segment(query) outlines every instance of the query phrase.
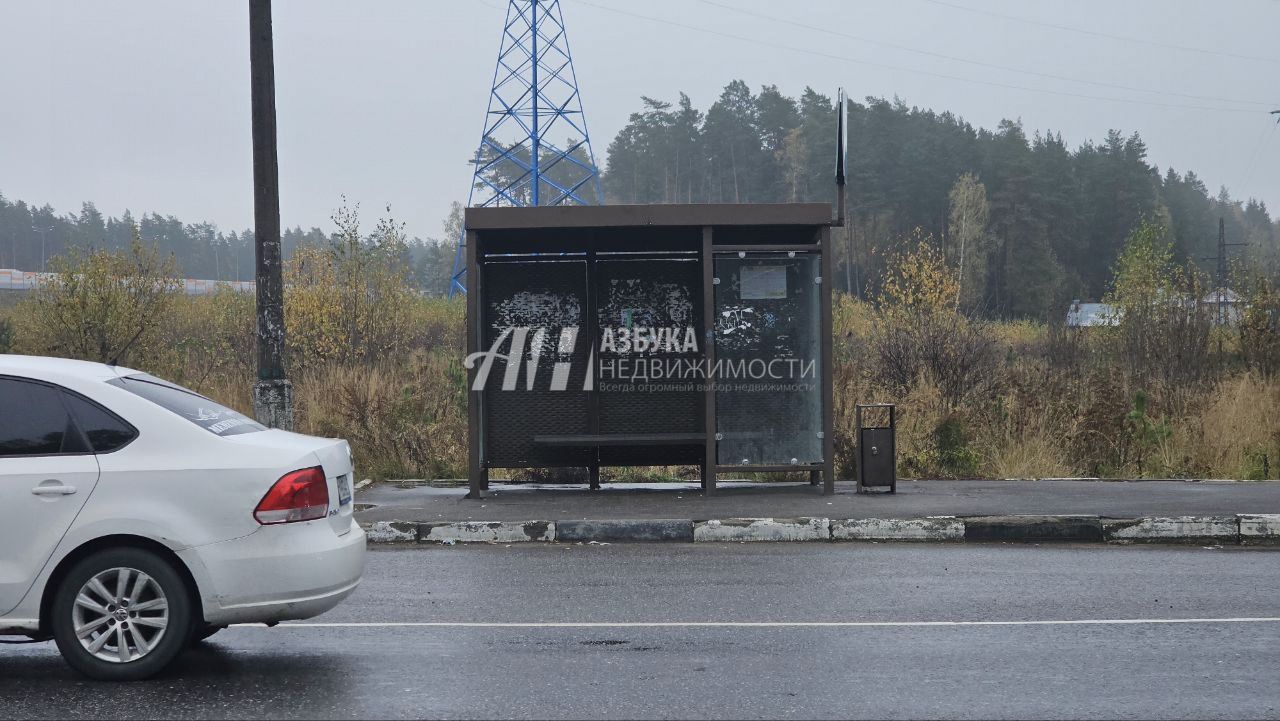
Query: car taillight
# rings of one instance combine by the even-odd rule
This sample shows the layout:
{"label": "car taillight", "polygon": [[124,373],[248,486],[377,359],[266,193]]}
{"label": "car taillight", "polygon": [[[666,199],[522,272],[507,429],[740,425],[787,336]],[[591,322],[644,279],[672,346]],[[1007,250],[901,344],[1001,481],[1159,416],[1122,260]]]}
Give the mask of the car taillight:
{"label": "car taillight", "polygon": [[255,519],[261,524],[266,525],[314,520],[327,517],[329,498],[326,476],[320,467],[313,467],[288,473],[277,481],[258,504],[254,512]]}

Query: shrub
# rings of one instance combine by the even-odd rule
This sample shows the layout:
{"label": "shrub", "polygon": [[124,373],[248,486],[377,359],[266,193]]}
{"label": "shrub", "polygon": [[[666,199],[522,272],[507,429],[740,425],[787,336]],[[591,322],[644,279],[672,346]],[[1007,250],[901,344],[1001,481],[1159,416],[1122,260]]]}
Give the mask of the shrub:
{"label": "shrub", "polygon": [[980,459],[970,444],[970,438],[962,418],[955,414],[950,414],[941,421],[934,430],[934,444],[938,467],[947,475],[957,477],[972,477],[977,473]]}
{"label": "shrub", "polygon": [[420,297],[411,284],[411,270],[402,226],[389,218],[381,220],[367,237],[360,230],[358,210],[343,206],[332,217],[339,230],[329,248],[308,247],[297,250],[286,268],[285,307],[290,366],[298,371],[316,364],[368,362],[405,353],[412,345],[412,309]]}
{"label": "shrub", "polygon": [[1147,469],[1145,463],[1149,455],[1173,434],[1167,418],[1156,420],[1150,417],[1147,411],[1148,397],[1146,393],[1140,390],[1134,394],[1132,409],[1125,415],[1124,426],[1126,433],[1122,454],[1122,462],[1130,462],[1136,467],[1137,475],[1141,478]]}
{"label": "shrub", "polygon": [[21,350],[34,354],[62,356],[104,362],[148,362],[164,351],[158,336],[182,290],[174,258],[162,258],[157,251],[143,245],[135,226],[133,242],[127,252],[73,250],[65,256],[55,257],[50,263],[53,275],[17,309]]}
{"label": "shrub", "polygon": [[1133,387],[1148,388],[1159,382],[1170,394],[1211,380],[1216,367],[1209,352],[1212,318],[1210,312],[1198,301],[1206,294],[1200,273],[1174,265],[1172,245],[1165,240],[1163,227],[1144,220],[1131,234],[1117,262],[1113,290],[1106,299],[1120,312],[1120,325],[1109,330],[1114,339],[1117,364],[1127,369]]}
{"label": "shrub", "polygon": [[946,267],[941,253],[922,240],[918,245],[899,256],[891,265],[882,284],[882,308],[878,325],[872,332],[871,347],[876,358],[876,376],[900,394],[923,377],[936,384],[950,407],[955,408],[971,398],[986,398],[995,387],[999,357],[998,348],[980,323],[968,320],[953,308],[957,280]]}
{"label": "shrub", "polygon": [[1270,279],[1258,274],[1247,275],[1239,282],[1241,298],[1243,305],[1238,324],[1240,350],[1243,361],[1249,369],[1267,375],[1273,375],[1280,371],[1280,291]]}

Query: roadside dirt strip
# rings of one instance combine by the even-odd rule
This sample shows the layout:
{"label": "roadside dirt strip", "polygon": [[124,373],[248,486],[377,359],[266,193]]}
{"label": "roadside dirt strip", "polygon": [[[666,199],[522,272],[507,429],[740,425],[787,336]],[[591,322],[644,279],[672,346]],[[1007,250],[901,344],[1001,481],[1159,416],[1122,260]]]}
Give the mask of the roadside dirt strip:
{"label": "roadside dirt strip", "polygon": [[1280,514],[1238,514],[1226,516],[1195,516],[1120,518],[1080,515],[933,516],[918,518],[832,519],[814,518],[645,519],[424,522],[379,521],[363,524],[370,543],[427,543],[431,544],[545,542],[578,543],[671,542],[826,542],[838,541],[977,542],[1171,543],[1211,545],[1280,545]]}

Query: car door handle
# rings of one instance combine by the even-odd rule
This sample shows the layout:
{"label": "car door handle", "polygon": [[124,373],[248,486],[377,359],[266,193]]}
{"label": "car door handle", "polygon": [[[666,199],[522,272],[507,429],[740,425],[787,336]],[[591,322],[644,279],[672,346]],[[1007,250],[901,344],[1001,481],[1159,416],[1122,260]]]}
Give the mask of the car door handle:
{"label": "car door handle", "polygon": [[31,491],[34,495],[43,496],[69,495],[74,494],[78,491],[74,486],[58,484],[59,485],[41,485],[34,488]]}

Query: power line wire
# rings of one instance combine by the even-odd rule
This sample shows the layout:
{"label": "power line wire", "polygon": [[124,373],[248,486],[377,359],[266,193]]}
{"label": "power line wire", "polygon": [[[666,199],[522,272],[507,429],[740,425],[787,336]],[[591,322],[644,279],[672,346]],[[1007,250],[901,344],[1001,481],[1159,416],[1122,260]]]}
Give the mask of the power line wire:
{"label": "power line wire", "polygon": [[958,10],[1017,22],[1129,43],[1139,43],[1156,47],[1245,60],[1280,64],[1280,59],[1193,47],[1129,36],[1125,36],[1010,15],[940,0],[921,0],[925,2]]}
{"label": "power line wire", "polygon": [[1271,107],[1276,103],[1262,101],[1246,100],[1155,90],[1035,71],[965,58],[874,39],[845,32],[744,9],[712,0],[697,0],[703,4],[745,15],[871,44],[942,59],[1038,77],[1073,82],[1128,91],[1193,99]]}
{"label": "power line wire", "polygon": [[1269,127],[1265,129],[1260,135],[1256,144],[1250,155],[1250,162],[1241,187],[1248,187],[1252,182],[1258,163],[1258,159],[1264,146],[1273,136],[1278,126],[1278,123],[1268,123]]}
{"label": "power line wire", "polygon": [[767,47],[816,56],[828,59],[891,70],[912,73],[973,84],[1059,96],[1175,109],[1227,113],[1257,113],[1257,110],[1168,103],[1146,100],[1100,96],[1064,91],[1059,91],[977,79],[882,63],[833,54],[806,48],[800,48],[664,19],[645,15],[584,0],[573,0],[578,4],[635,18]]}

